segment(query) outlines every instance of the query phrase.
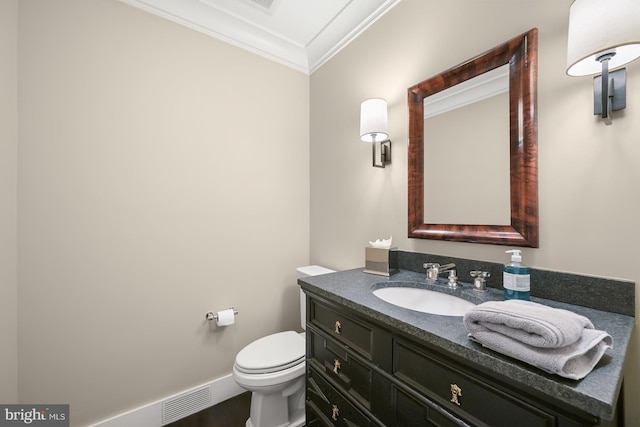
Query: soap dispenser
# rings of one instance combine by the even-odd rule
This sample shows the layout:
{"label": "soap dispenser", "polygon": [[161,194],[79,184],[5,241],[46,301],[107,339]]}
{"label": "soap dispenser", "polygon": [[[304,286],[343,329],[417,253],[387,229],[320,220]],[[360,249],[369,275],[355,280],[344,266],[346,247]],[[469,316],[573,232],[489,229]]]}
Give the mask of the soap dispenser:
{"label": "soap dispenser", "polygon": [[530,300],[530,268],[521,263],[522,259],[520,250],[509,250],[505,253],[511,253],[511,263],[505,265],[503,271],[504,300],[514,299],[521,300]]}

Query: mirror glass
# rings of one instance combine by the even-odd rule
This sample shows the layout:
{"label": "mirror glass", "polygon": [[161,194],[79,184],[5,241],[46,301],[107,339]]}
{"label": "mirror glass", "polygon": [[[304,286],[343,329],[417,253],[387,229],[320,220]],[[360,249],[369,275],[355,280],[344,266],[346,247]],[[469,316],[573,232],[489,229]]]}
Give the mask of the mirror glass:
{"label": "mirror glass", "polygon": [[533,29],[527,33],[453,68],[409,88],[410,143],[409,148],[409,237],[537,247],[538,242],[536,88],[537,84],[537,30]]}
{"label": "mirror glass", "polygon": [[[424,173],[425,194],[437,195],[434,199],[435,203],[424,203],[424,223],[494,224],[505,225],[510,224],[509,152],[507,148],[509,140],[509,69],[507,64],[439,92],[424,99],[424,142],[425,146]],[[482,144],[477,143],[477,136],[481,131],[484,139]],[[446,185],[442,183],[442,177],[446,177]],[[437,159],[448,159],[445,161],[434,161]]]}

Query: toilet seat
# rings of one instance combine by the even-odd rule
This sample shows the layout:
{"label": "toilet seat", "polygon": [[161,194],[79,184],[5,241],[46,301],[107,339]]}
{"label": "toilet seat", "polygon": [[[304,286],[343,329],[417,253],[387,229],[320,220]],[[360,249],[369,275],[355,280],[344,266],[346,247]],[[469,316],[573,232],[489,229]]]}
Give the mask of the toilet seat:
{"label": "toilet seat", "polygon": [[240,372],[247,374],[267,374],[282,371],[296,366],[305,362],[305,340],[301,335],[293,331],[286,331],[267,336],[259,339],[251,343],[245,347],[237,354],[234,367]]}

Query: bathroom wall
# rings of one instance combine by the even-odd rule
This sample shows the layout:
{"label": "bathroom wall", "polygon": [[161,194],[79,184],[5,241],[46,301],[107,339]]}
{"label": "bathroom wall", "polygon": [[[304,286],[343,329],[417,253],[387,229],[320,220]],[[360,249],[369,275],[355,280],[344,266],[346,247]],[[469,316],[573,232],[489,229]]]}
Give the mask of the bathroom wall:
{"label": "bathroom wall", "polygon": [[0,403],[15,403],[17,399],[17,289],[16,262],[17,240],[16,234],[17,188],[16,180],[17,172],[16,152],[17,148],[17,71],[17,0],[0,1],[0,336],[2,340],[0,347]]}
{"label": "bathroom wall", "polygon": [[[236,353],[254,338],[285,329],[299,328],[298,293],[295,268],[309,261],[309,76],[114,0],[20,0],[18,8],[18,153],[19,401],[31,403],[70,403],[73,427],[90,424],[229,374]],[[235,325],[225,328],[208,327],[204,313],[232,306],[239,311]],[[0,231],[14,220],[3,204],[15,196],[1,179],[2,207]],[[10,303],[7,315],[1,298],[2,319],[16,312]],[[0,51],[1,58],[11,57],[10,46]],[[3,240],[0,254],[13,255]],[[2,73],[2,87],[13,78]],[[6,347],[0,346],[3,372]],[[10,132],[6,150],[15,145]],[[9,280],[8,296],[16,299]]]}
{"label": "bathroom wall", "polygon": [[[357,268],[364,264],[364,247],[371,239],[393,236],[394,244],[405,250],[500,262],[508,259],[503,246],[407,239],[407,141],[408,135],[407,88],[450,67],[454,66],[534,27],[539,28],[539,59],[538,76],[540,248],[523,250],[524,261],[537,268],[640,281],[640,191],[640,119],[640,60],[628,65],[627,109],[615,114],[613,126],[605,126],[593,116],[592,81],[591,77],[571,78],[565,75],[568,13],[571,0],[503,1],[496,0],[468,1],[404,0],[311,76],[311,261],[337,269]],[[393,163],[385,169],[372,168],[370,146],[359,141],[359,105],[368,97],[383,97],[388,100],[390,133],[393,144]],[[636,404],[640,389],[640,357],[638,351],[640,328],[636,327],[626,369],[627,425],[640,425],[640,407]],[[444,193],[447,189],[447,177],[443,176],[440,186]]]}

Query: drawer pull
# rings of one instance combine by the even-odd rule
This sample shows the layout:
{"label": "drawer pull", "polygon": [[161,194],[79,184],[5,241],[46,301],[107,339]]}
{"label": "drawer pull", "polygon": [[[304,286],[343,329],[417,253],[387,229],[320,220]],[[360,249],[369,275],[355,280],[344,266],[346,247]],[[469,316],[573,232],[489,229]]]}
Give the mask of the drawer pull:
{"label": "drawer pull", "polygon": [[337,406],[338,405],[332,405],[332,420],[337,421],[339,416],[339,410]]}
{"label": "drawer pull", "polygon": [[459,403],[458,397],[462,397],[462,389],[456,384],[450,384],[451,394],[452,396],[450,401],[455,404],[459,406],[460,406],[460,401]]}
{"label": "drawer pull", "polygon": [[335,374],[339,374],[339,369],[341,369],[341,364],[339,360],[337,359],[335,359],[334,364],[333,371]]}
{"label": "drawer pull", "polygon": [[335,332],[336,334],[340,334],[340,330],[342,326],[340,322],[341,321],[336,321],[335,324]]}

